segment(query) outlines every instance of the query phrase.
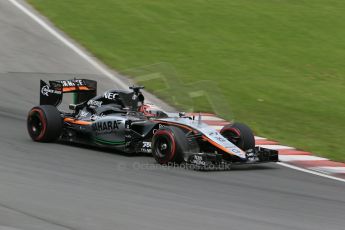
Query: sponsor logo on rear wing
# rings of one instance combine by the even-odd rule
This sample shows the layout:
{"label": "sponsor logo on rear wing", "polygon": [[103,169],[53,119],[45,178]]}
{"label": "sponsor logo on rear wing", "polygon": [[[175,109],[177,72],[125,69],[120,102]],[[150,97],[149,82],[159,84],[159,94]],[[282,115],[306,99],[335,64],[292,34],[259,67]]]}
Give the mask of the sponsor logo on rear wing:
{"label": "sponsor logo on rear wing", "polygon": [[79,86],[86,86],[86,84],[84,80],[82,79],[75,79],[73,80],[60,80],[56,81],[61,83],[63,87]]}
{"label": "sponsor logo on rear wing", "polygon": [[97,82],[92,80],[84,79],[75,79],[71,80],[58,80],[50,81],[50,85],[53,86],[54,86],[54,84],[58,83],[62,85],[62,91],[64,92],[68,92],[87,91],[96,91],[97,89]]}
{"label": "sponsor logo on rear wing", "polygon": [[40,105],[51,105],[58,106],[61,102],[63,93],[75,93],[73,104],[78,104],[87,101],[96,96],[97,92],[97,82],[93,80],[83,79],[73,79],[71,80],[55,80],[49,81],[49,84],[42,80],[40,84]]}
{"label": "sponsor logo on rear wing", "polygon": [[47,97],[51,95],[49,94],[58,94],[58,95],[62,94],[62,92],[57,90],[50,89],[48,85],[46,85],[42,87],[41,89],[41,93],[43,96],[47,96]]}

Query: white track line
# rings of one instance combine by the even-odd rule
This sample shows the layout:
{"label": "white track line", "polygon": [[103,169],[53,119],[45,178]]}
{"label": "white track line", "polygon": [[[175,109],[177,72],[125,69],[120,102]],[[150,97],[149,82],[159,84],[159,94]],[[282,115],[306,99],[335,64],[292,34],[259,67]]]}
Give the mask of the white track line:
{"label": "white track line", "polygon": [[320,172],[330,174],[345,174],[345,167],[335,167],[325,166],[322,166],[318,167],[313,167],[309,168],[309,169]]}
{"label": "white track line", "polygon": [[324,160],[328,160],[328,159],[320,157],[308,155],[279,155],[279,160],[284,162],[295,161],[313,161]]}
{"label": "white track line", "polygon": [[317,172],[302,168],[287,164],[285,163],[280,162],[276,163],[279,164],[279,165],[293,169],[307,173],[315,175],[322,177],[323,177],[335,180],[342,182],[345,182],[345,179],[340,178],[324,174]]}
{"label": "white track line", "polygon": [[[123,89],[127,89],[128,86],[120,79],[116,78],[112,72],[108,70],[87,54],[82,50],[75,45],[58,32],[52,27],[45,22],[40,17],[36,15],[23,5],[15,0],[7,0],[10,2],[16,7],[36,22],[40,25],[51,34],[72,50],[82,58],[88,62],[98,70],[117,84]],[[339,181],[345,182],[345,180],[331,176],[304,169],[283,163],[277,163],[280,165],[297,170],[308,173],[332,179]],[[287,147],[290,149],[292,147]]]}
{"label": "white track line", "polygon": [[291,149],[295,149],[295,148],[287,146],[279,145],[258,145],[258,146],[269,149],[278,150],[286,149],[290,150]]}
{"label": "white track line", "polygon": [[51,34],[72,50],[82,58],[103,74],[115,82],[119,87],[123,89],[127,89],[128,87],[125,83],[118,78],[114,76],[112,72],[108,70],[91,57],[67,39],[38,16],[36,15],[23,5],[15,0],[9,0],[11,3],[19,9],[36,22],[40,25]]}

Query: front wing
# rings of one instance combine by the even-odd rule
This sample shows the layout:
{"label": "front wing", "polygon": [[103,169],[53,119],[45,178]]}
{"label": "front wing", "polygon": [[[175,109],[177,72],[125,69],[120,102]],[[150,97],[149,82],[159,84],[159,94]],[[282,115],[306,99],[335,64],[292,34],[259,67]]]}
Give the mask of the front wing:
{"label": "front wing", "polygon": [[198,153],[189,155],[188,160],[187,158],[187,163],[190,164],[200,167],[219,166],[230,165],[237,164],[235,165],[242,164],[253,164],[273,162],[277,162],[278,160],[278,151],[260,147],[254,147],[256,148],[246,151],[246,160],[232,162],[231,160],[224,160],[223,156],[222,154],[214,153]]}

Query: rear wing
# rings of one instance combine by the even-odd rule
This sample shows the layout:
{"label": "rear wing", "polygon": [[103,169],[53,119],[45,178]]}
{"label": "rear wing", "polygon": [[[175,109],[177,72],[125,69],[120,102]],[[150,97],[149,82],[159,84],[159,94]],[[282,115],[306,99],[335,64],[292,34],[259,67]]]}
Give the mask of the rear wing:
{"label": "rear wing", "polygon": [[49,81],[49,84],[42,80],[40,82],[40,105],[49,105],[58,106],[62,102],[63,94],[66,93],[74,93],[74,99],[73,103],[78,104],[87,101],[92,98],[96,96],[97,92],[97,82],[93,80],[83,79],[74,79],[72,80],[59,80]]}

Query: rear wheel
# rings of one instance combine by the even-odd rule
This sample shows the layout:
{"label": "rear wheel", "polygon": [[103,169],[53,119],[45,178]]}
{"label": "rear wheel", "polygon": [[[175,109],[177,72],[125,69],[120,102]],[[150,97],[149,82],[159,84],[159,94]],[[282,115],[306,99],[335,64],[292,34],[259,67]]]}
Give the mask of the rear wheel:
{"label": "rear wheel", "polygon": [[63,122],[60,113],[55,106],[48,105],[42,105],[33,108],[30,110],[27,118],[27,126],[28,132],[30,136],[34,141],[43,142],[51,142],[57,140],[60,136],[62,132]]}
{"label": "rear wheel", "polygon": [[255,139],[252,131],[247,125],[240,123],[233,123],[235,124],[231,124],[224,126],[220,132],[222,135],[234,144],[241,149],[245,151],[249,149],[253,149],[255,146]]}
{"label": "rear wheel", "polygon": [[168,127],[165,127],[161,129],[157,130],[153,137],[152,142],[152,152],[153,156],[158,163],[162,164],[166,164],[170,162],[183,163],[185,154],[191,153],[195,153],[199,151],[196,141],[192,140],[187,140],[186,134],[179,128],[172,126]]}

